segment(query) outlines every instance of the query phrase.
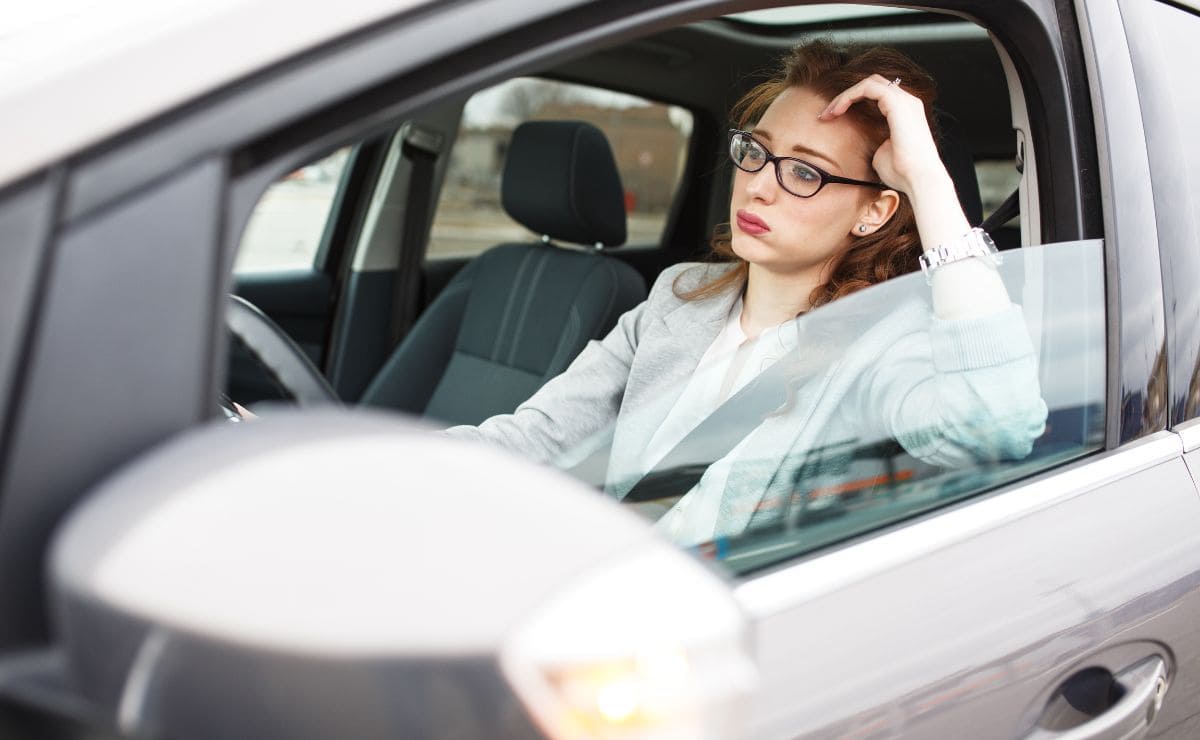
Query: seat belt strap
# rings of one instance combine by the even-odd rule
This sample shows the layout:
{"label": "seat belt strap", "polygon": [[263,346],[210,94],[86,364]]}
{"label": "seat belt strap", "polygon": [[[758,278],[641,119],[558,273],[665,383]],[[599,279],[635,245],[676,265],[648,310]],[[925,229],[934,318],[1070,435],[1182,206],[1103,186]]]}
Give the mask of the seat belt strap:
{"label": "seat belt strap", "polygon": [[1020,213],[1020,192],[1019,188],[1011,193],[979,226],[986,232],[1004,225],[1010,221]]}
{"label": "seat belt strap", "polygon": [[796,348],[770,366],[724,402],[681,440],[649,471],[633,485],[621,500],[630,503],[656,500],[686,492],[698,482],[711,464],[725,456],[770,415],[786,403],[790,360],[799,354]]}
{"label": "seat belt strap", "polygon": [[429,229],[435,166],[439,155],[443,138],[441,134],[410,121],[403,126],[399,134],[402,138],[402,153],[410,163],[408,190],[409,195],[405,214],[392,298],[391,339],[394,347],[405,336],[414,321],[419,301],[420,275]]}

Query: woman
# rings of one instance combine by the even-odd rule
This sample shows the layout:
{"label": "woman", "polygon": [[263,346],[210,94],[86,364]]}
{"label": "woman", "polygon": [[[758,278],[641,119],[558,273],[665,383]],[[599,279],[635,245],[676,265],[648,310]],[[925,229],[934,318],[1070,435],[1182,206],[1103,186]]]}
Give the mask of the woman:
{"label": "woman", "polygon": [[[933,83],[925,72],[897,51],[877,48],[853,53],[817,41],[793,50],[775,77],[753,89],[735,108],[736,128],[730,135],[730,155],[735,165],[728,237],[713,240],[722,263],[673,265],[658,278],[646,302],[624,315],[609,336],[588,346],[573,364],[510,415],[495,417],[476,427],[454,427],[450,434],[494,442],[540,461],[569,466],[607,440],[611,445],[604,487],[621,499],[715,409],[774,361],[821,353],[796,332],[796,316],[870,285],[917,268],[923,245],[945,249],[930,253],[933,314],[907,302],[867,325],[837,358],[809,377],[799,370],[792,379],[788,399],[715,461],[656,525],[678,543],[693,544],[779,520],[780,500],[795,495],[796,471],[813,468],[815,450],[832,440],[892,437],[920,459],[942,466],[1025,456],[1043,428],[1046,412],[1037,387],[1036,361],[1019,307],[1012,305],[992,262],[982,256],[980,237],[970,229],[936,147],[932,130]],[[737,465],[751,453],[761,463],[767,450],[771,465]]]}

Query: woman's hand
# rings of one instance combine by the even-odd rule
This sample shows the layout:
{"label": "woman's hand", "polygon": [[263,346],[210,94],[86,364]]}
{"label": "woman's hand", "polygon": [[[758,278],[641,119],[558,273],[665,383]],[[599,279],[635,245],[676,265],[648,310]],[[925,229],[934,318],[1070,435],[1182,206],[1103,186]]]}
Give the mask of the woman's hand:
{"label": "woman's hand", "polygon": [[[818,117],[822,120],[833,120],[845,113],[851,105],[864,100],[874,101],[887,120],[890,136],[873,155],[872,165],[882,182],[907,195],[913,207],[920,239],[926,249],[960,238],[970,229],[951,179],[941,158],[929,127],[922,100],[904,90],[902,80],[898,85],[877,74],[864,79],[835,97]],[[968,318],[990,314],[1010,304],[1004,285],[992,264],[975,259],[959,261],[939,268],[933,272],[933,302],[936,313],[943,318]]]}
{"label": "woman's hand", "polygon": [[903,90],[903,81],[897,85],[877,74],[864,79],[835,97],[818,118],[831,120],[842,115],[855,103],[865,100],[874,101],[887,120],[891,137],[881,145],[873,157],[872,166],[885,184],[911,196],[916,189],[932,180],[948,177],[927,122],[923,101]]}
{"label": "woman's hand", "polygon": [[834,97],[819,116],[820,120],[833,120],[842,115],[854,104],[866,100],[873,101],[887,120],[891,136],[875,151],[871,165],[884,183],[908,196],[913,206],[922,243],[928,248],[961,237],[970,227],[960,205],[953,183],[942,161],[927,121],[923,101],[903,90],[903,80],[897,85],[877,74],[866,78]]}

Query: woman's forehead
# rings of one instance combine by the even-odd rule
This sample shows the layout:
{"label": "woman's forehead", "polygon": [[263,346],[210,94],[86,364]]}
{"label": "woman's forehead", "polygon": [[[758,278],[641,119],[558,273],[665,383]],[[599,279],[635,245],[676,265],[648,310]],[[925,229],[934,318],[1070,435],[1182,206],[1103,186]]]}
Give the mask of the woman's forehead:
{"label": "woman's forehead", "polygon": [[769,144],[774,154],[781,156],[803,156],[807,158],[823,158],[830,164],[847,167],[855,160],[869,161],[870,155],[865,138],[852,121],[844,116],[828,121],[819,120],[817,116],[828,104],[828,100],[804,88],[788,88],[772,102],[754,127],[754,131]]}

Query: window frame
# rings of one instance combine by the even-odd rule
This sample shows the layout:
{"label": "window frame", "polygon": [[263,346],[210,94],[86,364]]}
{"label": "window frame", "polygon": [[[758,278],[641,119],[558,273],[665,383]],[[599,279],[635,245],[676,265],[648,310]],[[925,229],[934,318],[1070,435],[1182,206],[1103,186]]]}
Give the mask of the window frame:
{"label": "window frame", "polygon": [[[1163,302],[1166,312],[1167,423],[1171,428],[1200,416],[1200,327],[1195,326],[1194,318],[1200,311],[1200,292],[1195,291],[1195,278],[1200,275],[1200,254],[1194,249],[1200,234],[1200,208],[1195,205],[1200,197],[1200,176],[1187,169],[1188,158],[1180,155],[1178,144],[1189,135],[1183,126],[1189,108],[1200,113],[1200,106],[1170,86],[1172,62],[1163,39],[1148,32],[1174,28],[1174,23],[1163,24],[1157,13],[1172,15],[1180,23],[1189,18],[1192,28],[1200,29],[1200,10],[1173,3],[1156,2],[1143,4],[1129,3],[1122,7],[1132,66],[1137,83],[1141,118],[1157,130],[1144,139],[1152,177],[1148,180],[1153,201],[1163,268]],[[1200,147],[1190,146],[1192,160],[1200,159]]]}
{"label": "window frame", "polygon": [[[1081,47],[1089,99],[1100,112],[1092,122],[1096,142],[1099,195],[1104,223],[1109,304],[1109,373],[1108,445],[1109,450],[1166,428],[1166,414],[1148,419],[1144,414],[1144,400],[1166,383],[1165,368],[1155,362],[1166,341],[1164,296],[1155,208],[1150,189],[1145,187],[1151,176],[1146,148],[1127,143],[1146,140],[1140,109],[1104,105],[1105,99],[1138,100],[1137,89],[1124,23],[1116,0],[1076,1]],[[1156,246],[1148,251],[1141,246],[1149,241]]]}

